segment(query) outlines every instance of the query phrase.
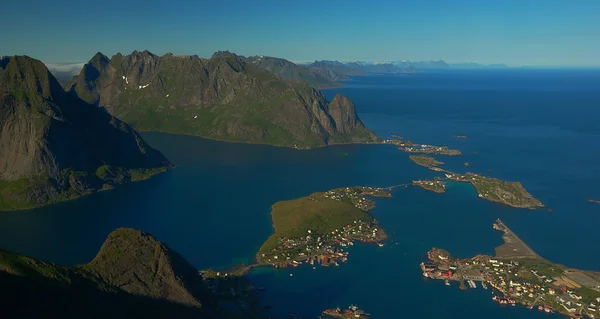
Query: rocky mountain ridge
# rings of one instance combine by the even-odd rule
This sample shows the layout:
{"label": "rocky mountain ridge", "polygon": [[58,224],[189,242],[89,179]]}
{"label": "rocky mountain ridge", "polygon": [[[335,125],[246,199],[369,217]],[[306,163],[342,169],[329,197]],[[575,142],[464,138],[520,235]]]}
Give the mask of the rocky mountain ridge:
{"label": "rocky mountain ridge", "polygon": [[0,59],[0,210],[31,208],[49,203],[78,197],[98,190],[111,188],[116,184],[146,178],[173,166],[160,152],[150,147],[131,127],[104,111],[66,92],[42,62],[25,56],[17,56]]}
{"label": "rocky mountain ridge", "polygon": [[252,62],[257,60],[248,59],[228,52],[218,52],[209,59],[204,59],[194,56],[155,55],[147,51],[135,51],[129,55],[117,54],[110,58],[100,53],[95,55],[68,87],[70,93],[107,110],[111,114],[130,124],[136,129],[188,134],[221,140],[271,144],[275,145],[304,148],[343,143],[367,143],[380,141],[359,119],[353,104],[348,98],[338,95],[329,103],[323,94],[303,81],[287,81]]}
{"label": "rocky mountain ridge", "polygon": [[339,81],[350,79],[346,76],[333,71],[329,73],[323,72],[315,68],[309,68],[305,66],[293,63],[293,62],[280,58],[265,56],[252,56],[247,58],[247,61],[267,70],[272,73],[285,80],[298,81],[305,81],[310,85],[318,89],[330,89],[342,86]]}

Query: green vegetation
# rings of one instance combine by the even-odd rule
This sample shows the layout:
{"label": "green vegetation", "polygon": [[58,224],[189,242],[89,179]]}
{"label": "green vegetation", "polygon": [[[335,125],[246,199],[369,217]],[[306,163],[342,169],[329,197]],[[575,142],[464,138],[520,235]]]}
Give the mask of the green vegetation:
{"label": "green vegetation", "polygon": [[436,167],[445,163],[438,161],[434,158],[430,156],[422,155],[410,155],[409,158],[414,162],[419,165],[430,168],[432,167]]}
{"label": "green vegetation", "polygon": [[448,178],[452,180],[471,183],[477,190],[479,197],[492,201],[502,203],[513,207],[522,208],[534,208],[545,207],[542,203],[527,192],[520,182],[503,181],[496,178],[491,178],[472,173],[468,173],[464,174],[447,174]]}
{"label": "green vegetation", "polygon": [[291,238],[306,236],[309,230],[315,234],[319,234],[324,235],[360,219],[365,220],[372,220],[372,216],[363,211],[346,201],[338,201],[334,199],[324,197],[325,193],[314,193],[312,195],[295,200],[283,201],[277,203],[272,206],[272,217],[275,233],[264,243],[259,252],[263,252],[275,248],[278,244],[278,238],[282,237]]}
{"label": "green vegetation", "polygon": [[[378,142],[378,138],[364,126],[357,117],[353,103],[343,97],[328,103],[322,94],[303,81],[301,73],[309,70],[284,60],[270,58],[267,64],[282,72],[270,72],[257,63],[264,60],[251,60],[228,53],[217,55],[210,59],[202,59],[195,57],[156,56],[148,52],[134,52],[129,56],[114,56],[111,60],[98,53],[85,67],[101,74],[94,80],[96,85],[90,86],[83,71],[71,84],[69,88],[88,102],[104,106],[111,113],[141,131],[158,131],[199,136],[219,140],[268,144],[300,148],[309,148],[338,143],[361,143]],[[141,61],[151,61],[155,67],[141,67]],[[143,73],[133,73],[129,70],[141,68]],[[291,70],[292,74],[282,69]]]}
{"label": "green vegetation", "polygon": [[[348,187],[335,189],[327,192],[319,192],[298,199],[278,202],[272,206],[272,217],[274,232],[262,246],[257,254],[257,261],[263,261],[274,262],[279,252],[283,252],[287,259],[297,256],[304,258],[315,255],[327,247],[340,243],[345,246],[353,240],[368,241],[376,241],[386,237],[383,232],[378,232],[375,219],[366,212],[374,207],[374,202],[364,196],[391,197],[390,193],[382,189],[370,187]],[[308,254],[304,249],[314,251]]]}
{"label": "green vegetation", "polygon": [[[65,309],[68,309],[67,317],[99,318],[217,318],[259,318],[245,303],[250,298],[240,299],[240,296],[248,296],[250,284],[242,277],[237,280],[204,280],[197,270],[181,257],[150,235],[131,229],[120,228],[111,233],[92,262],[84,265],[69,267],[0,250],[0,296],[3,301],[3,312],[8,313],[21,313],[28,317],[65,317]],[[239,314],[233,314],[216,306],[218,300],[235,300],[244,311]],[[237,290],[234,299],[231,290]]]}
{"label": "green vegetation", "polygon": [[442,181],[436,180],[413,180],[413,185],[419,186],[426,190],[428,190],[437,193],[443,193],[447,190],[445,190],[445,185]]}
{"label": "green vegetation", "polygon": [[[132,182],[144,180],[169,169],[168,167],[140,168],[132,169],[118,168],[114,168],[108,165],[104,165],[97,168],[94,173],[65,169],[60,172],[59,176],[67,181],[65,185],[61,187],[58,183],[47,176],[37,176],[29,178],[23,178],[13,181],[0,180],[0,211],[21,210],[34,208],[49,204],[75,199],[81,196],[95,191],[112,189],[117,184],[131,181]],[[51,195],[38,195],[40,194],[53,194]],[[82,181],[82,185],[78,184]]]}
{"label": "green vegetation", "polygon": [[5,210],[25,209],[30,208],[38,206],[32,199],[28,198],[27,193],[32,190],[43,188],[48,186],[49,182],[48,178],[40,176],[29,178],[23,178],[13,181],[0,180],[0,211]]}
{"label": "green vegetation", "polygon": [[[519,261],[519,265],[523,268],[530,270],[532,269],[536,271],[538,275],[547,277],[551,279],[553,278],[562,276],[566,268],[560,265],[552,263],[548,261],[541,258],[524,258]],[[539,278],[529,271],[530,276],[529,276],[532,280],[539,281]]]}

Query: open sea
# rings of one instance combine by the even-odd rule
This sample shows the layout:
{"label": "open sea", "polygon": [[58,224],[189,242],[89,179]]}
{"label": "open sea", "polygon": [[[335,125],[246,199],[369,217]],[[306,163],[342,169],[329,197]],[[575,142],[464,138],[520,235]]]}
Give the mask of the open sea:
{"label": "open sea", "polygon": [[[459,172],[472,171],[501,179],[519,181],[551,210],[528,210],[512,208],[478,198],[473,188],[466,184],[449,184],[446,194],[437,194],[413,187],[393,189],[393,198],[376,200],[377,206],[372,212],[390,237],[384,247],[360,244],[351,248],[348,262],[337,267],[302,267],[282,270],[255,268],[249,276],[253,284],[268,288],[262,295],[263,304],[273,306],[271,313],[285,317],[293,311],[302,314],[304,318],[315,318],[326,308],[355,304],[376,318],[562,318],[521,307],[502,307],[491,301],[491,290],[475,289],[460,291],[456,284],[447,288],[441,281],[423,279],[418,265],[431,247],[445,248],[456,256],[467,257],[479,253],[493,254],[495,247],[502,243],[500,234],[492,229],[492,222],[499,217],[540,255],[552,261],[573,267],[600,271],[600,205],[587,201],[600,198],[600,70],[558,70],[510,69],[506,70],[431,71],[406,76],[376,75],[354,78],[339,89],[324,91],[329,99],[342,92],[355,102],[359,115],[368,127],[384,138],[399,135],[418,143],[444,145],[461,150],[465,155],[457,157],[436,156],[446,169]],[[386,186],[407,183],[415,179],[432,178],[436,173],[411,162],[407,154],[390,145],[346,145],[304,150],[268,146],[218,142],[195,137],[149,132],[142,136],[177,165],[175,169],[146,181],[130,184],[72,201],[28,211],[0,212],[0,248],[68,265],[86,263],[94,257],[107,235],[117,227],[130,227],[151,233],[177,251],[198,268],[222,267],[251,262],[255,252],[271,233],[270,206],[275,202],[343,186]],[[455,135],[467,135],[467,139],[457,139]]]}

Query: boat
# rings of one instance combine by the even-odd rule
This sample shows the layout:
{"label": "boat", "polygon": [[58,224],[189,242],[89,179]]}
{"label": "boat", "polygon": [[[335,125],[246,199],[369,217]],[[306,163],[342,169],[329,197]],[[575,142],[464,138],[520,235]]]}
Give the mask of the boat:
{"label": "boat", "polygon": [[379,248],[380,247],[383,247],[385,245],[381,243],[378,243]]}
{"label": "boat", "polygon": [[481,282],[482,288],[487,289],[488,289],[487,284],[486,285],[485,281],[483,281]]}
{"label": "boat", "polygon": [[474,281],[472,280],[468,280],[468,283],[471,288],[476,288],[476,285]]}
{"label": "boat", "polygon": [[447,278],[445,281],[445,285],[448,286],[450,286],[449,280]]}

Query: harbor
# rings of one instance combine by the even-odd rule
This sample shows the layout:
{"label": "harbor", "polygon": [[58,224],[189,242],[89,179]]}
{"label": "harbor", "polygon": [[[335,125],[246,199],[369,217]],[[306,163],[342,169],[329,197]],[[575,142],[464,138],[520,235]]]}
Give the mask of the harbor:
{"label": "harbor", "polygon": [[459,286],[462,290],[479,288],[486,289],[491,286],[493,295],[492,300],[502,305],[513,305],[520,304],[530,309],[537,309],[544,312],[557,312],[575,318],[595,318],[599,317],[600,293],[600,279],[597,273],[573,269],[568,269],[563,266],[551,263],[539,256],[499,219],[493,225],[493,229],[502,232],[505,243],[496,249],[496,256],[478,255],[471,258],[454,258],[446,250],[435,248],[431,249],[427,254],[428,261],[419,264],[424,277],[444,281],[445,285],[450,285],[451,281],[459,282]]}

